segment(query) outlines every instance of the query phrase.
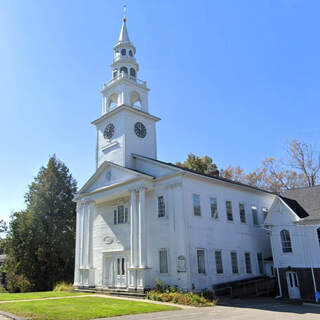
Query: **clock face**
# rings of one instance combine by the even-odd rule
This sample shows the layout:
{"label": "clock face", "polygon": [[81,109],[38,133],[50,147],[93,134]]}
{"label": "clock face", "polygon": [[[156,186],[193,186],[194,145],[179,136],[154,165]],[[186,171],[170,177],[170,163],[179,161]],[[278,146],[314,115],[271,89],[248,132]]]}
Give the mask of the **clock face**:
{"label": "clock face", "polygon": [[146,129],[146,128],[143,123],[139,122],[137,122],[136,124],[135,122],[134,130],[137,136],[141,138],[144,138],[145,137],[147,132]]}
{"label": "clock face", "polygon": [[113,124],[111,123],[107,125],[105,129],[103,134],[105,139],[110,139],[112,138],[114,134],[114,130],[115,128]]}

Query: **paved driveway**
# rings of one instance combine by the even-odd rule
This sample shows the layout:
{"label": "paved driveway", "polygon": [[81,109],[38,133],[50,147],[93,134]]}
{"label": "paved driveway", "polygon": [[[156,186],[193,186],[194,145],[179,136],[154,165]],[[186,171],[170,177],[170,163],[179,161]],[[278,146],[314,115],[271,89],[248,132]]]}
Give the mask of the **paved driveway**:
{"label": "paved driveway", "polygon": [[250,299],[235,299],[221,302],[221,304],[212,308],[195,308],[176,311],[171,311],[137,315],[116,317],[117,320],[147,320],[151,319],[162,320],[206,320],[217,319],[240,320],[289,320],[320,320],[320,307],[289,304],[269,298],[254,298]]}

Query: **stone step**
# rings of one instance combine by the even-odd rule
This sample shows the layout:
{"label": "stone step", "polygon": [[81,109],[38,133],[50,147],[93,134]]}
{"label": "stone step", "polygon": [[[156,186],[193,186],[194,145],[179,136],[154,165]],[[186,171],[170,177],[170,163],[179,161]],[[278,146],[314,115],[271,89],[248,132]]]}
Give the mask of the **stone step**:
{"label": "stone step", "polygon": [[110,295],[117,296],[127,297],[144,299],[145,297],[145,293],[143,292],[132,291],[117,289],[97,289],[91,288],[93,289],[76,289],[73,291],[78,292],[90,293],[101,294],[106,294]]}

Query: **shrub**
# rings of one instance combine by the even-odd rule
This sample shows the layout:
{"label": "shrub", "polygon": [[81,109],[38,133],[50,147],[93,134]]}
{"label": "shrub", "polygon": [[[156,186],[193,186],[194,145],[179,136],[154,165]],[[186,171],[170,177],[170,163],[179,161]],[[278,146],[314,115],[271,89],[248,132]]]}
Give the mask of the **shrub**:
{"label": "shrub", "polygon": [[30,281],[28,280],[26,276],[22,275],[13,274],[7,277],[7,288],[9,292],[27,292],[32,291],[33,286],[32,285]]}
{"label": "shrub", "polygon": [[[176,287],[169,287],[171,288],[162,287],[162,283],[160,288],[160,285],[155,289],[147,292],[146,297],[147,299],[152,300],[165,302],[169,302],[178,304],[198,306],[215,306],[217,301],[213,299],[213,294],[205,291],[199,295],[195,293],[189,292],[185,293],[180,289]],[[156,289],[159,288],[160,290]]]}
{"label": "shrub", "polygon": [[57,283],[54,288],[53,291],[62,291],[71,292],[73,289],[73,285],[69,283],[63,281],[58,283]]}
{"label": "shrub", "polygon": [[7,291],[4,287],[0,285],[0,293],[6,293]]}

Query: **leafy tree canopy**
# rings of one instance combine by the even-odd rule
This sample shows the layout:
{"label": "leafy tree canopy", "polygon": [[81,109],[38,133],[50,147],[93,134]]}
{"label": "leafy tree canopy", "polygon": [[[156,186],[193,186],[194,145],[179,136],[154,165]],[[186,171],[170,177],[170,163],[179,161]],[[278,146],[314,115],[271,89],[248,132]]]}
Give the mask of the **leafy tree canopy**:
{"label": "leafy tree canopy", "polygon": [[191,153],[190,153],[187,158],[183,163],[179,162],[176,163],[176,165],[181,167],[195,171],[200,173],[214,176],[218,174],[217,167],[216,165],[210,157],[206,155],[202,158]]}

